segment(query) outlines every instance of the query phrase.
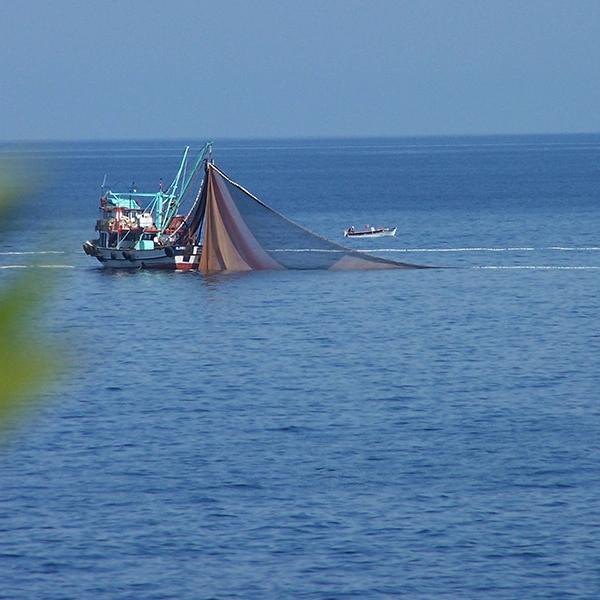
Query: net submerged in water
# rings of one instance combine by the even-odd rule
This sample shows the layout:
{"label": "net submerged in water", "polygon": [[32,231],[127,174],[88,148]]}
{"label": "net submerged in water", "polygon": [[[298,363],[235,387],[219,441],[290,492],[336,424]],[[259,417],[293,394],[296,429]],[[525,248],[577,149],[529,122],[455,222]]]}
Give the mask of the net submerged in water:
{"label": "net submerged in water", "polygon": [[204,239],[200,267],[203,272],[299,269],[349,270],[354,269],[399,269],[428,268],[422,266],[388,260],[351,250],[317,235],[294,223],[269,207],[242,187],[230,179],[213,164],[208,162],[203,198]]}

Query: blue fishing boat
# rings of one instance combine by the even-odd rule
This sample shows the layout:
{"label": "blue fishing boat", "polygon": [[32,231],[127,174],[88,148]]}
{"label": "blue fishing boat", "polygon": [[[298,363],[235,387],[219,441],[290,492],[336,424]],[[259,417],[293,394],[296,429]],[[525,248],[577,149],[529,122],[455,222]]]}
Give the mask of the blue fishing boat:
{"label": "blue fishing boat", "polygon": [[[179,169],[171,185],[164,190],[162,184],[156,193],[141,193],[134,189],[124,192],[103,189],[100,200],[100,217],[96,222],[97,239],[86,241],[83,245],[84,252],[96,258],[105,267],[119,269],[159,268],[188,270],[196,267],[200,259],[201,251],[192,221],[197,212],[195,207],[201,193],[206,161],[210,159],[212,145],[209,141],[204,147],[189,169],[189,146],[185,148]],[[186,215],[178,213],[190,198],[194,198],[192,207]]]}

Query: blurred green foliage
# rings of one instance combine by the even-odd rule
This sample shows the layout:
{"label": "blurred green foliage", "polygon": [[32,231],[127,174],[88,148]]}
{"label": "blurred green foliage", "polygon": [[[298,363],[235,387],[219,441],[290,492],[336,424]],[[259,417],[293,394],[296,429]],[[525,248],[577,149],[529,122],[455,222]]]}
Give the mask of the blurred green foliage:
{"label": "blurred green foliage", "polygon": [[[19,415],[35,399],[35,393],[41,390],[55,371],[58,365],[49,346],[44,343],[41,336],[32,331],[34,318],[47,294],[48,282],[37,269],[30,269],[15,278],[11,278],[4,282],[0,278],[0,432]],[[0,172],[0,239],[4,234],[4,230],[11,211],[26,196],[26,188],[13,182],[12,178]]]}

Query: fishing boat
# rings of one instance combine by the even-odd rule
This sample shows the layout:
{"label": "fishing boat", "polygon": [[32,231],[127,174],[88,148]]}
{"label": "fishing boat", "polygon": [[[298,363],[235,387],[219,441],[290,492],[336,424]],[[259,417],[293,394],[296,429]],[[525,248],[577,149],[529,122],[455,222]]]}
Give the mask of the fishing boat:
{"label": "fishing boat", "polygon": [[344,237],[353,238],[375,238],[391,236],[395,236],[397,228],[395,227],[381,227],[377,228],[370,226],[365,226],[365,230],[355,230],[353,226],[352,226],[344,231]]}
{"label": "fishing boat", "polygon": [[[96,223],[97,239],[86,241],[83,245],[84,252],[98,260],[104,267],[118,269],[156,268],[189,270],[197,267],[202,252],[196,235],[196,227],[193,221],[197,202],[203,185],[197,183],[205,174],[204,164],[210,159],[212,144],[207,142],[189,170],[189,146],[185,148],[179,169],[171,185],[165,190],[161,183],[156,193],[140,193],[133,186],[128,192],[115,192],[105,188],[103,183],[100,201],[100,217]],[[196,198],[187,215],[178,214],[189,197]]]}
{"label": "fishing boat", "polygon": [[[211,145],[207,143],[188,175],[186,166],[189,147],[185,151],[181,166],[171,186],[154,194],[139,194],[134,190],[124,193],[105,192],[100,201],[101,218],[97,224],[99,239],[84,243],[84,252],[97,258],[107,268],[167,268],[188,271],[197,270],[205,274],[262,270],[297,270],[324,269],[328,270],[422,268],[426,267],[386,259],[342,246],[310,231],[279,213],[225,174],[212,160]],[[179,213],[190,194],[194,199],[185,215]],[[386,230],[373,230],[368,233],[376,234]],[[201,181],[199,189],[194,181]]]}

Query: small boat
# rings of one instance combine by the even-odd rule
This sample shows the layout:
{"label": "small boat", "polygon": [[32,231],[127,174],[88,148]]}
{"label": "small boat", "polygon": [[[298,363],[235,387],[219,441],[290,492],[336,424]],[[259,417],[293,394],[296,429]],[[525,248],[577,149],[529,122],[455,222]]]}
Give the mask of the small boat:
{"label": "small boat", "polygon": [[344,237],[359,238],[374,238],[390,236],[395,236],[397,228],[395,227],[382,227],[376,228],[371,226],[366,226],[364,230],[355,230],[353,226],[352,226],[344,231]]}
{"label": "small boat", "polygon": [[[114,192],[103,188],[100,200],[100,217],[96,222],[97,239],[86,241],[82,246],[86,254],[95,258],[105,267],[115,269],[143,269],[153,268],[187,270],[197,269],[202,251],[196,232],[195,213],[199,201],[198,180],[202,180],[205,170],[205,164],[211,155],[211,143],[207,143],[192,166],[188,166],[189,146],[185,149],[178,173],[169,187],[164,190],[161,182],[159,191],[152,193],[139,193],[133,184],[128,192]],[[194,203],[187,215],[178,213],[189,197],[195,197]]]}

